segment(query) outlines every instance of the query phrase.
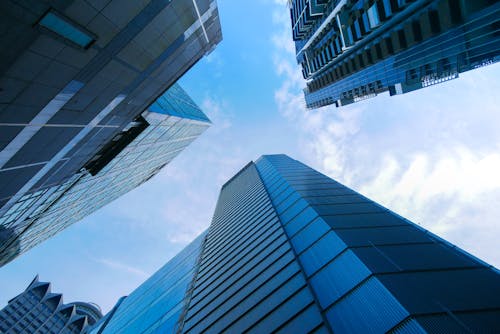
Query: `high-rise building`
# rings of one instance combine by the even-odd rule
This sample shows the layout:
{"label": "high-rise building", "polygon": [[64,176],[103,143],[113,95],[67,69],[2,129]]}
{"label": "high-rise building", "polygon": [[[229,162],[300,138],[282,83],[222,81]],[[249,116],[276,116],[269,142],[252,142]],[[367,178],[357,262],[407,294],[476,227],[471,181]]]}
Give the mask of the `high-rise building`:
{"label": "high-rise building", "polygon": [[101,311],[97,305],[89,303],[79,302],[64,304],[62,294],[51,292],[51,285],[47,282],[40,282],[37,275],[34,280],[28,286],[25,291],[9,301],[7,305],[0,312],[0,332],[7,334],[57,333],[64,334],[77,334],[84,333],[102,317]]}
{"label": "high-rise building", "polygon": [[[175,82],[206,53],[210,52],[221,39],[221,29],[215,0],[92,1],[88,0],[62,1],[0,1],[0,21],[5,28],[0,36],[0,52],[0,266],[80,218],[145,181],[167,163],[208,125],[208,120]],[[97,196],[91,202],[89,196]]]}
{"label": "high-rise building", "polygon": [[209,127],[210,121],[182,89],[179,85],[175,84],[149,107],[128,127],[121,131],[75,174],[68,181],[38,190],[34,193],[23,196],[0,219],[5,228],[0,245],[0,264],[5,264],[17,256],[115,199],[145,182],[155,175],[187,146]]}
{"label": "high-rise building", "polygon": [[326,176],[284,155],[269,155],[248,164],[222,187],[210,228],[118,305],[111,313],[92,330],[92,334],[127,333],[399,333],[496,333],[500,327],[500,272],[493,267]]}
{"label": "high-rise building", "polygon": [[121,299],[113,309],[92,329],[91,334],[112,333],[132,334],[141,333],[174,333],[178,325],[179,320],[185,312],[188,293],[191,287],[193,278],[196,273],[199,256],[202,249],[205,233],[203,233],[138,288],[128,296]]}
{"label": "high-rise building", "polygon": [[302,72],[308,86],[304,89],[306,104],[310,109],[332,104],[341,106],[374,96],[382,92],[389,91],[390,95],[401,94],[456,78],[460,73],[498,61],[500,54],[500,36],[499,31],[500,4],[493,0],[476,0],[472,1],[456,0],[289,0],[292,30],[296,48],[297,61],[302,67]]}

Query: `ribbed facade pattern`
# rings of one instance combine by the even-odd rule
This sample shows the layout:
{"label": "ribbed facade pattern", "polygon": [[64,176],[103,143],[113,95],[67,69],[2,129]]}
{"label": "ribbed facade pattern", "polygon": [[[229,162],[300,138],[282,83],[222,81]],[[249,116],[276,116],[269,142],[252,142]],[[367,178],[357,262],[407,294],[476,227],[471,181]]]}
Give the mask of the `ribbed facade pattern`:
{"label": "ribbed facade pattern", "polygon": [[500,275],[498,271],[447,242],[339,183],[287,156],[263,156],[257,163],[257,167],[308,280],[319,301],[319,305],[334,333],[433,333],[437,332],[456,333],[495,333],[500,327]]}
{"label": "ribbed facade pattern", "polygon": [[304,274],[265,188],[253,163],[251,163],[223,187],[218,201],[213,220],[208,232],[187,313],[183,321],[182,333],[241,333],[246,332],[253,333],[278,332],[282,333],[299,332],[326,332],[323,320]]}
{"label": "ribbed facade pattern", "polygon": [[[385,333],[497,333],[500,326],[500,272],[429,232],[326,176],[284,155],[269,155],[247,165],[222,187],[212,222],[204,238],[197,261],[193,263],[192,280],[184,298],[184,310],[179,314],[176,330],[166,330],[167,333]],[[133,318],[135,322],[149,321],[138,312],[157,314],[167,310],[146,302],[138,303],[133,310],[122,312],[120,322]],[[146,283],[130,295],[138,295],[147,286],[152,294],[161,295],[166,287],[179,279],[174,275],[169,275],[162,269],[163,284]]]}
{"label": "ribbed facade pattern", "polygon": [[205,233],[203,233],[132,293],[120,301],[101,321],[89,334],[131,334],[142,333],[147,334],[174,333],[178,325],[178,319],[184,314],[189,294],[196,271],[198,261],[205,237]]}

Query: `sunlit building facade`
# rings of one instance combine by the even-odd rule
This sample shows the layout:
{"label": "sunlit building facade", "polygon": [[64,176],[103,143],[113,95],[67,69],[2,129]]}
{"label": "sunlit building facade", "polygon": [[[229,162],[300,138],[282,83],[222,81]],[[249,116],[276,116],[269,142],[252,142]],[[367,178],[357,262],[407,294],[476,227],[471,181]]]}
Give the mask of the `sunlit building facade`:
{"label": "sunlit building facade", "polygon": [[216,0],[129,1],[113,0],[101,2],[88,0],[68,1],[8,1],[0,1],[0,21],[8,28],[0,37],[1,44],[10,46],[0,51],[0,266],[84,216],[146,181],[207,127],[209,121],[175,82],[202,57],[211,51],[222,38]]}
{"label": "sunlit building facade", "polygon": [[211,122],[179,85],[175,84],[137,118],[129,128],[121,132],[99,151],[95,155],[86,165],[69,180],[59,185],[44,189],[21,198],[0,220],[8,228],[14,229],[16,233],[6,234],[2,244],[0,244],[0,264],[4,264],[65,228],[150,179],[209,127]]}
{"label": "sunlit building facade", "polygon": [[304,89],[306,104],[310,109],[332,104],[341,106],[374,96],[387,90],[392,95],[401,94],[456,78],[460,73],[479,67],[497,62],[500,54],[500,41],[499,30],[500,5],[497,1],[485,0],[464,1],[453,0],[290,0],[290,10],[293,38],[295,42],[297,59],[308,85]]}
{"label": "sunlit building facade", "polygon": [[248,164],[222,187],[212,222],[209,229],[118,305],[91,333],[350,333],[494,333],[500,326],[500,274],[498,270],[442,239],[326,176],[284,155],[269,155]]}
{"label": "sunlit building facade", "polygon": [[7,305],[0,312],[0,332],[7,334],[30,334],[37,333],[44,334],[48,333],[71,334],[84,334],[92,326],[102,318],[102,314],[100,309],[97,305],[89,303],[79,302],[64,304],[62,294],[51,292],[51,284],[47,282],[40,282],[37,276],[29,285],[25,291],[9,301]]}
{"label": "sunlit building facade", "polygon": [[196,272],[197,264],[203,245],[206,233],[203,233],[138,288],[128,296],[121,299],[113,309],[92,329],[91,334],[112,333],[132,334],[141,333],[175,333],[178,328],[178,320],[183,317],[193,279]]}

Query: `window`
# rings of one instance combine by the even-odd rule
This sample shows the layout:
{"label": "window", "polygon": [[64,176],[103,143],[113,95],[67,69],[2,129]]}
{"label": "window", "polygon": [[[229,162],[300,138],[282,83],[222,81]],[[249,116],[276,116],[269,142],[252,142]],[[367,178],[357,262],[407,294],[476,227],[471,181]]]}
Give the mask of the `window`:
{"label": "window", "polygon": [[382,5],[383,3],[385,17],[388,18],[392,15],[392,12],[390,0],[383,0]]}
{"label": "window", "polygon": [[354,28],[356,36],[356,39],[360,39],[362,37],[362,33],[359,19],[355,21],[354,22]]}
{"label": "window", "polygon": [[87,48],[96,40],[89,33],[84,30],[74,23],[70,22],[68,19],[64,18],[59,14],[52,11],[48,11],[41,19],[38,24],[43,27],[53,32],[67,40],[83,48]]}
{"label": "window", "polygon": [[367,33],[370,31],[370,25],[367,13],[366,12],[362,14],[362,19],[361,17],[363,24],[363,28],[366,34]]}
{"label": "window", "polygon": [[376,4],[373,4],[367,11],[368,17],[370,25],[370,29],[371,27],[372,29],[380,25],[380,21],[378,13]]}
{"label": "window", "polygon": [[398,7],[401,8],[405,6],[406,6],[409,1],[405,0],[397,0]]}
{"label": "window", "polygon": [[330,59],[332,59],[337,56],[336,55],[333,45],[334,44],[329,44],[328,48],[330,55]]}
{"label": "window", "polygon": [[342,50],[340,44],[341,46],[340,41],[340,37],[338,37],[334,40],[335,42],[335,50],[337,55],[341,53]]}
{"label": "window", "polygon": [[352,26],[348,26],[350,27],[347,27],[347,41],[349,45],[351,45],[355,42],[354,41],[352,30]]}

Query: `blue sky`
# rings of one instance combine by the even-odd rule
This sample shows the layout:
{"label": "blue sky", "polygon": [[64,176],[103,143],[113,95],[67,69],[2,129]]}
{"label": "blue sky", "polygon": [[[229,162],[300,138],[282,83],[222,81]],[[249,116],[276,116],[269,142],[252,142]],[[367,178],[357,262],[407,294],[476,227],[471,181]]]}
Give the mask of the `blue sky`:
{"label": "blue sky", "polygon": [[249,161],[267,153],[286,153],[373,199],[497,267],[500,263],[497,241],[500,236],[500,225],[495,219],[500,216],[500,152],[499,63],[462,74],[459,79],[396,97],[384,94],[340,109],[334,107],[311,111],[305,110],[301,89],[304,84],[294,58],[287,8],[282,1],[260,0],[243,3],[233,0],[218,0],[224,41],[184,76],[179,82],[211,119],[214,125],[153,179],[23,255],[0,270],[0,307],[24,289],[36,273],[53,284],[53,291],[62,292],[66,302],[79,300],[96,302],[107,312],[119,297],[129,293],[165,263],[209,225],[221,185]]}

